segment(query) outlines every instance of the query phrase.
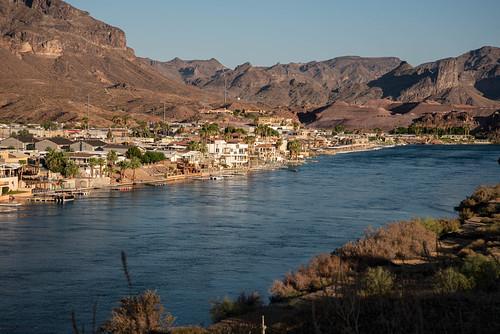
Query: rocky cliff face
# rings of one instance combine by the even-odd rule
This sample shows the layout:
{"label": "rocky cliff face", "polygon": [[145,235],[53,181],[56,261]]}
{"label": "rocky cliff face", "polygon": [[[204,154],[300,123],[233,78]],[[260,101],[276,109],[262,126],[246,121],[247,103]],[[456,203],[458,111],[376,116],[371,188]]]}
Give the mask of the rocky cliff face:
{"label": "rocky cliff face", "polygon": [[397,58],[365,58],[351,56],[353,57],[342,57],[324,61],[304,63],[277,64],[270,67],[256,67],[247,62],[232,70],[224,68],[220,63],[213,59],[205,62],[187,62],[176,59],[162,64],[162,68],[168,68],[170,73],[177,73],[177,77],[185,82],[210,91],[222,91],[226,82],[231,98],[239,98],[272,106],[278,105],[299,108],[324,105],[334,98],[336,90],[342,87],[368,82],[379,77],[396,67],[401,61]]}
{"label": "rocky cliff face", "polygon": [[1,0],[0,5],[0,30],[4,43],[8,43],[13,51],[20,53],[33,53],[37,55],[56,57],[61,55],[65,52],[81,52],[83,48],[89,49],[93,48],[96,53],[99,48],[108,48],[126,51],[126,39],[123,31],[100,21],[94,19],[85,12],[79,10],[60,0]]}
{"label": "rocky cliff face", "polygon": [[195,113],[200,107],[198,100],[210,101],[210,97],[197,89],[167,78],[162,75],[151,66],[136,58],[132,49],[127,47],[125,35],[123,31],[91,17],[88,13],[75,8],[61,0],[0,0],[0,55],[2,62],[0,69],[0,118],[12,120],[35,121],[50,119],[62,121],[78,121],[85,115],[87,95],[90,95],[93,113],[91,123],[108,124],[115,113],[134,112],[147,115],[143,117],[153,117],[156,109],[165,102],[170,113],[175,115],[175,110],[182,110],[183,115]]}
{"label": "rocky cliff face", "polygon": [[414,68],[404,62],[396,69],[376,80],[369,82],[368,87],[378,90],[380,97],[406,102],[416,102],[430,100],[451,104],[463,104],[483,107],[500,105],[500,55],[500,48],[490,47],[485,47],[469,52],[455,58],[449,58],[421,65]]}

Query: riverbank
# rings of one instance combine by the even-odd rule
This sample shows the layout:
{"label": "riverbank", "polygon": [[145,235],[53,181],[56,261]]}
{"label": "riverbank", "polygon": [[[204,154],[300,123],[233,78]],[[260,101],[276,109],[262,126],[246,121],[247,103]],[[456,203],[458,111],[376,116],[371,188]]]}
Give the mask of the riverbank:
{"label": "riverbank", "polygon": [[217,323],[205,329],[184,327],[178,330],[174,328],[173,333],[260,333],[264,324],[270,333],[352,333],[354,327],[358,333],[378,333],[388,331],[395,333],[421,332],[426,333],[456,332],[471,333],[498,333],[500,325],[497,315],[500,309],[500,184],[490,187],[481,187],[457,206],[459,218],[439,219],[428,218],[388,224],[384,227],[366,233],[363,238],[350,242],[328,254],[317,255],[306,265],[276,281],[271,288],[271,303],[266,306],[257,294],[242,295],[235,300],[225,299],[214,304],[211,311]]}
{"label": "riverbank", "polygon": [[[114,182],[107,185],[99,184],[101,185],[90,187],[83,187],[72,189],[60,189],[43,193],[33,193],[27,188],[25,192],[4,196],[0,196],[0,203],[26,204],[32,202],[64,202],[53,200],[36,200],[36,196],[57,196],[54,194],[72,194],[76,192],[89,192],[103,190],[131,191],[135,187],[140,187],[146,185],[159,185],[196,180],[210,180],[213,175],[215,180],[222,178],[259,172],[268,171],[295,166],[307,163],[308,159],[321,155],[328,155],[352,153],[376,150],[395,147],[395,145],[355,144],[353,145],[345,145],[313,151],[308,158],[284,161],[281,163],[270,163],[244,168],[230,168],[202,171],[198,173],[171,175],[164,177],[152,177],[146,171],[155,167],[155,165],[143,167],[134,172],[130,170],[125,171],[123,175],[125,181],[121,182]],[[161,167],[161,164],[156,165]]]}

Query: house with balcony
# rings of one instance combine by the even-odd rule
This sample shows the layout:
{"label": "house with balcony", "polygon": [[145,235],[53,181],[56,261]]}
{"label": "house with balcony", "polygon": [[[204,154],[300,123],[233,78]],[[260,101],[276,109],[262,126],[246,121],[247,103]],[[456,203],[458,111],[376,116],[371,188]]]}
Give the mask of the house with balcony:
{"label": "house with balcony", "polygon": [[207,145],[208,153],[214,157],[220,165],[224,165],[231,168],[236,168],[247,167],[249,162],[249,149],[248,144],[237,141],[215,140]]}

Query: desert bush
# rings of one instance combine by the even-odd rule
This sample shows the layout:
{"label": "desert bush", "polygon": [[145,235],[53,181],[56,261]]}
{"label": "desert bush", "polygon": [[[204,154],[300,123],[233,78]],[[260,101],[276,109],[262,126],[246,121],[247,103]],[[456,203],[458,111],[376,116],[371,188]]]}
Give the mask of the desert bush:
{"label": "desert bush", "polygon": [[471,280],[473,287],[484,290],[490,290],[496,287],[498,281],[500,277],[500,264],[496,260],[484,255],[480,254],[473,254],[475,255],[470,255],[465,258],[461,268],[461,272]]}
{"label": "desert bush", "polygon": [[376,267],[372,268],[368,268],[362,279],[363,287],[363,291],[362,291],[365,296],[376,296],[385,295],[389,294],[392,290],[394,285],[394,276],[389,270],[382,267]]}
{"label": "desert bush", "polygon": [[448,294],[467,290],[472,287],[471,281],[463,274],[455,268],[449,267],[451,268],[442,269],[437,272],[434,276],[434,287],[437,293],[441,293]]}
{"label": "desert bush", "polygon": [[250,294],[241,293],[234,301],[227,297],[224,297],[222,300],[213,302],[210,311],[211,316],[213,321],[216,322],[232,317],[248,313],[256,310],[262,307],[263,303],[260,296],[257,292],[254,292]]}
{"label": "desert bush", "polygon": [[333,284],[337,281],[340,275],[343,275],[349,271],[349,266],[348,262],[344,261],[339,257],[331,254],[322,254],[313,258],[306,266],[302,266],[295,272],[287,273],[282,281],[275,281],[270,290],[272,300],[277,301],[298,296],[305,293],[317,291]]}
{"label": "desert bush", "polygon": [[445,234],[458,231],[460,228],[460,221],[457,219],[442,219],[426,218],[418,219],[418,223],[419,222],[428,230],[435,233],[436,235],[441,236]]}
{"label": "desert bush", "polygon": [[495,186],[482,186],[477,188],[475,192],[460,203],[458,207],[454,208],[459,212],[460,219],[464,220],[468,219],[476,215],[488,217],[500,211],[500,204],[496,203],[489,203],[493,200],[500,198],[500,183]]}
{"label": "desert bush", "polygon": [[103,333],[118,334],[132,334],[167,333],[172,325],[175,319],[170,313],[166,313],[159,296],[156,292],[148,290],[139,295],[131,296],[123,298],[120,302],[120,307],[113,309],[111,318],[102,326],[101,330]]}
{"label": "desert bush", "polygon": [[365,233],[365,237],[357,241],[348,243],[334,252],[343,258],[364,260],[368,262],[379,262],[390,261],[396,259],[407,259],[423,257],[428,255],[436,250],[436,235],[432,232],[428,230],[417,220],[389,224],[384,227],[374,230],[369,230]]}

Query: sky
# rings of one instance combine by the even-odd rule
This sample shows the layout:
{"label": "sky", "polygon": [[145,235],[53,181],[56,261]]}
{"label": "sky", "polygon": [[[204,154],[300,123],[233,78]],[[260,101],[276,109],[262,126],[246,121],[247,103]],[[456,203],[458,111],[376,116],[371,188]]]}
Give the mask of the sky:
{"label": "sky", "polygon": [[137,55],[158,60],[169,60],[175,57],[186,59],[204,59],[215,58],[231,68],[246,62],[256,65],[270,66],[277,63],[300,62],[329,59],[344,55],[375,56],[396,56],[414,65],[447,57],[457,56],[465,52],[485,45],[500,46],[500,0],[310,0],[306,1],[290,0],[80,0],[65,0],[76,7],[87,11],[94,17],[124,30],[127,36],[128,45],[134,49]]}

